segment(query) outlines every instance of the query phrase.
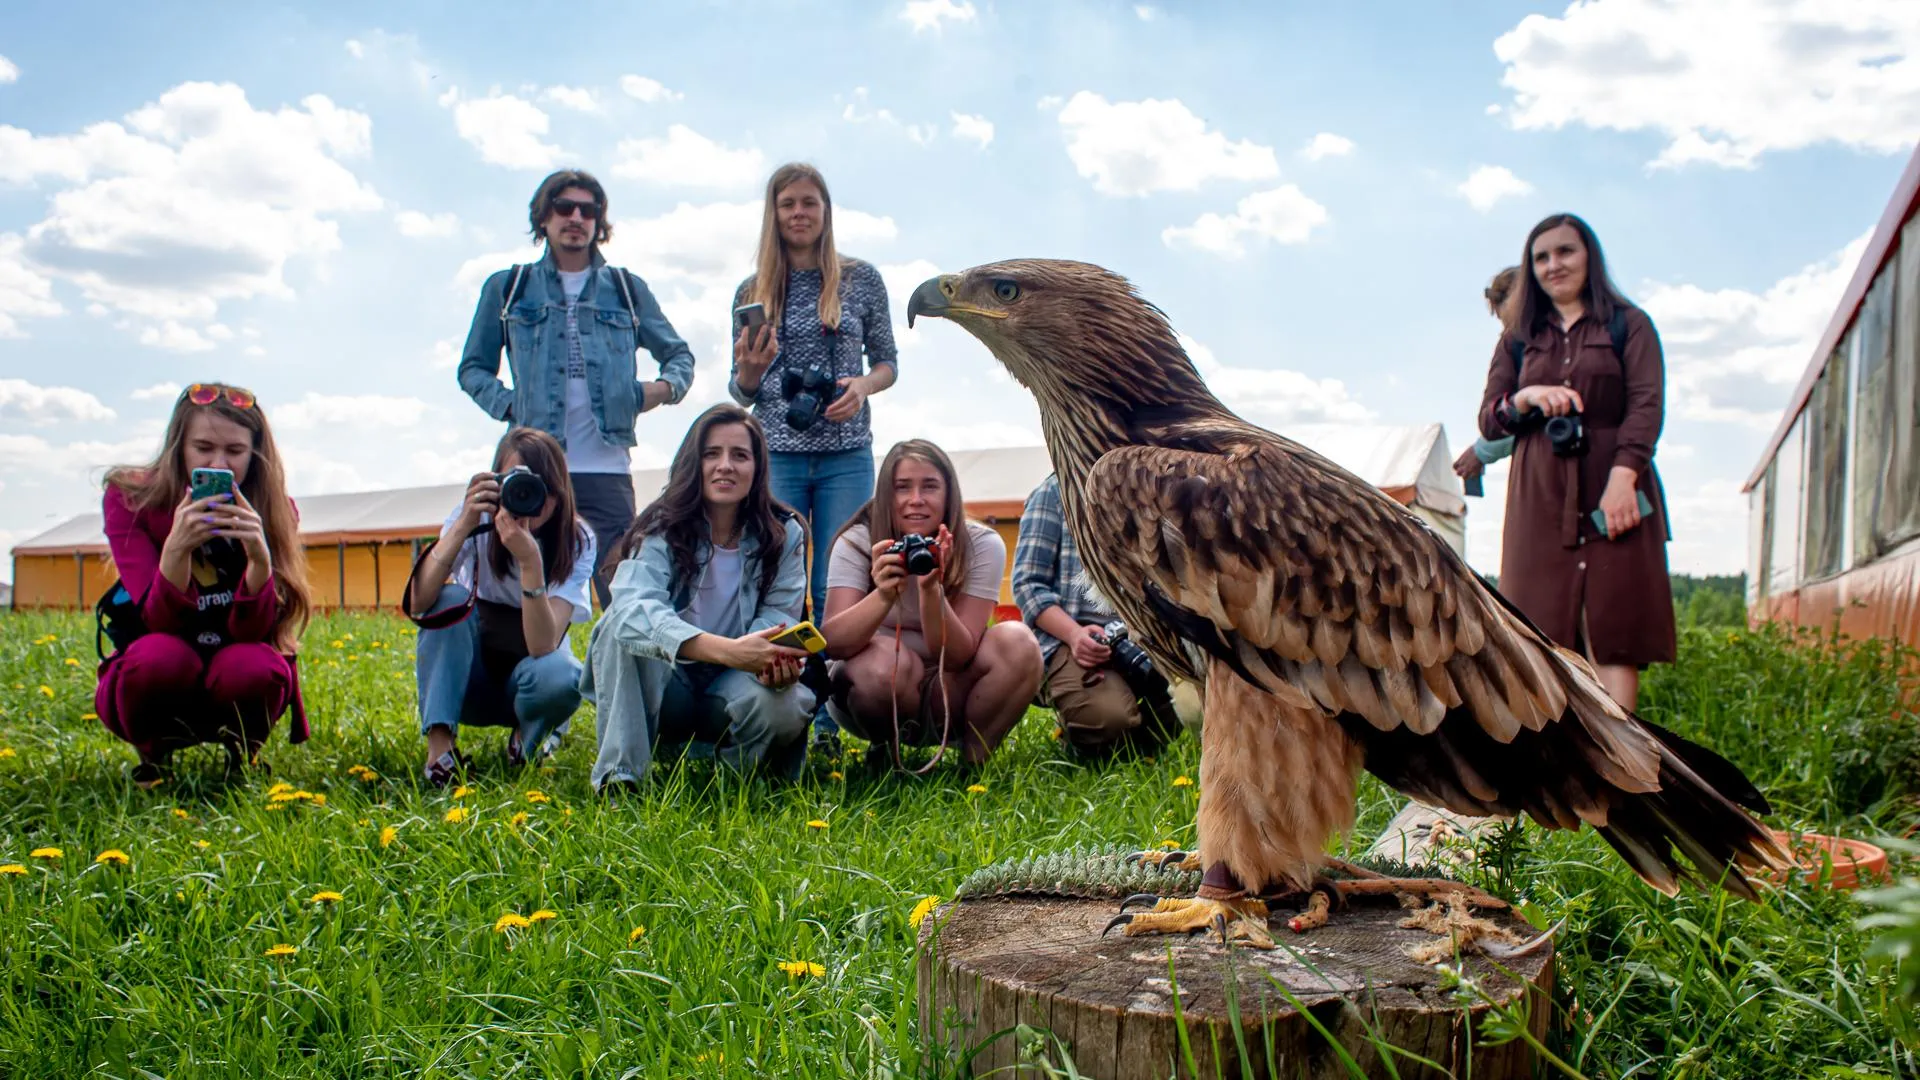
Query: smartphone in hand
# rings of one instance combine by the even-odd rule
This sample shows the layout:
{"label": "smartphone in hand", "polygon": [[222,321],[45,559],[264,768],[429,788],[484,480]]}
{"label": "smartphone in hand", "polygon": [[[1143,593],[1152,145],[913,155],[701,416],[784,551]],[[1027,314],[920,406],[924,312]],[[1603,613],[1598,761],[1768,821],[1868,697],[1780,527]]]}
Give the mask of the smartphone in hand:
{"label": "smartphone in hand", "polygon": [[234,490],[234,475],[230,469],[196,468],[190,471],[190,497],[195,501],[222,494],[231,496]]}
{"label": "smartphone in hand", "polygon": [[809,653],[817,653],[827,648],[827,642],[810,621],[802,621],[770,639],[774,644],[790,648],[802,649]]}
{"label": "smartphone in hand", "polygon": [[[1608,536],[1605,513],[1597,508],[1590,513],[1590,517],[1597,529],[1603,537]],[[1650,501],[1644,492],[1636,490],[1636,498],[1639,511],[1643,520],[1651,514],[1652,508]]]}
{"label": "smartphone in hand", "polygon": [[758,348],[761,338],[761,331],[767,324],[764,304],[755,302],[735,308],[733,314],[735,331],[747,330],[747,339],[750,347]]}

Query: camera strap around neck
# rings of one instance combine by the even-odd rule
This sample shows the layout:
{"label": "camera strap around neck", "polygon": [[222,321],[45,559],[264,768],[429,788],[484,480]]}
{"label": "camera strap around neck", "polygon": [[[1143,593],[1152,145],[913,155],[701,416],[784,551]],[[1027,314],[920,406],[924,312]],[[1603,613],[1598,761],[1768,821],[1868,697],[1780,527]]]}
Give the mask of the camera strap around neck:
{"label": "camera strap around neck", "polygon": [[[440,538],[436,537],[428,542],[416,558],[403,592],[401,604],[402,613],[422,630],[438,630],[459,624],[472,614],[477,598],[481,552],[481,544],[475,543],[473,585],[462,604],[436,611],[418,613],[414,612],[412,601],[421,569],[427,562]],[[470,539],[493,533],[494,525],[490,520],[481,524],[468,534]]]}

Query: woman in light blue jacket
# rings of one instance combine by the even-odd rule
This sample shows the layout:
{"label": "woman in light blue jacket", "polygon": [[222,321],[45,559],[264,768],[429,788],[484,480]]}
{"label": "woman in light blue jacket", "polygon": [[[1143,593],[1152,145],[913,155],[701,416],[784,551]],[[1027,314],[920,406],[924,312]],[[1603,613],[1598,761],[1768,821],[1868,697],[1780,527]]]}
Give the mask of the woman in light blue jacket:
{"label": "woman in light blue jacket", "polygon": [[682,751],[691,743],[706,744],[723,763],[745,771],[763,764],[776,775],[795,777],[804,759],[807,723],[816,699],[798,680],[806,653],[771,641],[799,617],[807,584],[804,526],[770,495],[767,446],[761,424],[739,406],[720,403],[698,417],[675,455],[664,493],[640,514],[619,548],[622,559],[613,576],[610,604],[592,632],[581,691],[596,703],[600,749],[591,778],[596,790],[637,786],[646,776],[658,743]]}

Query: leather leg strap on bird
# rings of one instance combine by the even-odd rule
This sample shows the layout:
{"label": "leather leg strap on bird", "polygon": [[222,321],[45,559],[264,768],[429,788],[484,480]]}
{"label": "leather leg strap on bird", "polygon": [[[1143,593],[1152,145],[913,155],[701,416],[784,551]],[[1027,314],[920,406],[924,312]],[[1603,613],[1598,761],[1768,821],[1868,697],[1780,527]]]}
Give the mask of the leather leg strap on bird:
{"label": "leather leg strap on bird", "polygon": [[[910,771],[905,768],[902,756],[902,734],[900,724],[898,694],[898,672],[902,643],[900,626],[894,626],[894,646],[889,684],[892,713],[893,740],[891,750],[895,768],[922,777],[934,768],[943,757],[949,743],[951,724],[951,713],[948,699],[944,668],[945,636],[943,632],[932,679],[940,686],[942,721],[941,738],[934,756],[925,766]],[[923,691],[920,705],[923,716],[926,703]]]}

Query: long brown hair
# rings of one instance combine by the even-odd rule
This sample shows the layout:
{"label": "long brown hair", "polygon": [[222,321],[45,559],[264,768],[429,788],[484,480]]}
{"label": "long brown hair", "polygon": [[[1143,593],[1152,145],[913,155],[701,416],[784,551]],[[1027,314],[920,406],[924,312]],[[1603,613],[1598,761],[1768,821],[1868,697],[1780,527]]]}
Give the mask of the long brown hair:
{"label": "long brown hair", "polygon": [[1611,281],[1600,243],[1590,226],[1579,216],[1561,212],[1542,219],[1529,233],[1523,248],[1521,264],[1524,273],[1507,299],[1501,316],[1508,336],[1524,339],[1545,328],[1556,309],[1533,268],[1533,244],[1542,233],[1564,225],[1571,227],[1578,233],[1587,252],[1586,280],[1581,295],[1585,316],[1603,325],[1611,320],[1615,310],[1633,306]]}
{"label": "long brown hair", "polygon": [[185,442],[192,416],[205,412],[240,425],[251,434],[251,456],[240,490],[260,518],[272,563],[277,602],[277,617],[272,636],[274,647],[289,655],[296,653],[312,607],[305,549],[299,535],[296,510],[287,494],[282,462],[268,422],[257,402],[243,409],[227,398],[228,384],[201,383],[216,388],[220,394],[208,405],[193,404],[183,390],[170,416],[157,457],[149,465],[112,467],[105,475],[104,484],[117,490],[129,507],[137,511],[173,511],[189,486],[189,473],[185,457]]}
{"label": "long brown hair", "polygon": [[899,539],[901,535],[893,517],[893,493],[895,474],[901,462],[910,458],[924,462],[940,472],[945,482],[946,496],[941,516],[952,537],[952,552],[943,569],[943,583],[949,595],[964,585],[971,546],[965,515],[964,502],[956,470],[947,454],[931,441],[915,438],[896,443],[886,454],[877,470],[875,492],[872,498],[852,515],[836,536],[835,541],[856,525],[866,525],[870,544],[883,539]]}
{"label": "long brown hair", "polygon": [[834,239],[832,203],[825,179],[816,168],[807,163],[788,163],[778,168],[769,179],[766,189],[762,228],[757,251],[755,275],[750,290],[750,301],[763,304],[769,321],[776,329],[783,315],[790,267],[788,255],[778,225],[777,204],[780,193],[797,182],[806,181],[817,186],[823,203],[822,228],[815,248],[822,279],[817,315],[822,325],[837,332],[840,314],[840,286],[843,269]]}
{"label": "long brown hair", "polygon": [[[509,454],[517,452],[521,463],[544,482],[550,495],[556,498],[555,510],[545,523],[532,531],[542,553],[544,577],[550,585],[565,581],[572,571],[583,547],[582,527],[577,518],[575,499],[565,461],[565,452],[551,435],[536,428],[516,427],[508,430],[498,443],[491,467],[497,473],[501,471]],[[489,535],[487,558],[495,577],[512,580],[517,579],[518,570],[515,560],[504,544]]]}
{"label": "long brown hair", "polygon": [[739,423],[748,431],[755,467],[747,494],[739,509],[741,536],[753,535],[759,547],[760,592],[763,597],[772,587],[785,549],[785,520],[795,513],[772,497],[770,486],[770,465],[764,430],[753,414],[729,402],[712,406],[695,419],[673,458],[664,492],[642,510],[620,543],[618,558],[636,557],[647,537],[659,534],[668,546],[675,580],[697,582],[704,552],[712,544],[704,500],[701,464],[709,432],[720,426]]}

